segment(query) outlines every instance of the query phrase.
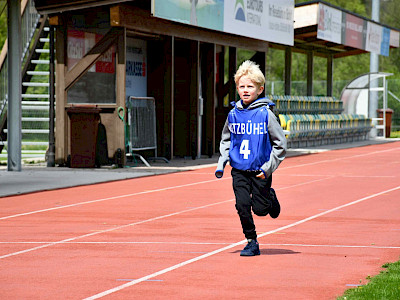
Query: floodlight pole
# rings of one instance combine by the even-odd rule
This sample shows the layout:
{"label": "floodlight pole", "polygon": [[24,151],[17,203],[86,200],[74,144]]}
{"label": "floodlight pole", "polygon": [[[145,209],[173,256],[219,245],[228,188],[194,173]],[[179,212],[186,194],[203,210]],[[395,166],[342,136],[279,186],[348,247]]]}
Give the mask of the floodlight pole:
{"label": "floodlight pole", "polygon": [[[368,113],[370,118],[377,118],[378,100],[378,91],[369,91],[370,94],[369,99]],[[379,55],[371,52],[370,55],[370,72],[379,72]],[[379,22],[380,6],[380,0],[372,0],[372,20],[378,22]],[[377,137],[377,129],[373,127],[370,132],[370,137]],[[378,83],[376,79],[370,83],[370,88],[374,88],[378,87]]]}

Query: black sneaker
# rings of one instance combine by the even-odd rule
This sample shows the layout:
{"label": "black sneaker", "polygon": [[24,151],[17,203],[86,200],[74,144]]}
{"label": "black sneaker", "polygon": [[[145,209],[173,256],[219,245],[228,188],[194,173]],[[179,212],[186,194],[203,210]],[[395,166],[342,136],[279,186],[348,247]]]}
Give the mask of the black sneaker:
{"label": "black sneaker", "polygon": [[251,256],[260,255],[259,244],[256,240],[253,239],[253,240],[246,245],[244,249],[240,252],[240,256]]}
{"label": "black sneaker", "polygon": [[280,212],[280,205],[275,192],[273,188],[270,188],[270,198],[272,205],[272,206],[270,209],[269,213],[272,218],[276,218],[279,216]]}

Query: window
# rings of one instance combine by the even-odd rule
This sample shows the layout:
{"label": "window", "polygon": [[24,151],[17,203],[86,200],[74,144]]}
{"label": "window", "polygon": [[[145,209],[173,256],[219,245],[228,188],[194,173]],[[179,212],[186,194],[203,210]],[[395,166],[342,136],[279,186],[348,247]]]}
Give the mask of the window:
{"label": "window", "polygon": [[[108,49],[94,65],[68,90],[67,102],[70,104],[116,104],[116,49],[115,45]],[[103,36],[103,35],[95,33],[76,30],[68,30],[68,43],[67,50],[68,60],[67,62],[68,70],[71,70],[78,62]]]}

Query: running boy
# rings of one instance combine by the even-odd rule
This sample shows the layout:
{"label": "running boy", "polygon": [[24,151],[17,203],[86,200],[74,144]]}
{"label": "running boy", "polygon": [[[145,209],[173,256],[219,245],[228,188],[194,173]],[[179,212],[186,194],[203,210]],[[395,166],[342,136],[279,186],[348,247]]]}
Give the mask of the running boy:
{"label": "running boy", "polygon": [[251,61],[245,61],[238,69],[234,78],[240,99],[229,113],[222,132],[220,147],[220,156],[215,174],[220,179],[223,175],[225,165],[229,161],[232,168],[233,188],[236,199],[236,207],[241,223],[243,231],[248,243],[241,252],[240,256],[251,256],[260,255],[259,245],[257,241],[257,236],[251,210],[258,216],[265,216],[269,214],[273,218],[277,218],[280,212],[280,206],[274,191],[271,187],[273,173],[285,157],[286,151],[286,139],[282,129],[278,122],[276,117],[268,107],[273,103],[267,98],[258,98],[264,89],[265,78],[258,65]]}

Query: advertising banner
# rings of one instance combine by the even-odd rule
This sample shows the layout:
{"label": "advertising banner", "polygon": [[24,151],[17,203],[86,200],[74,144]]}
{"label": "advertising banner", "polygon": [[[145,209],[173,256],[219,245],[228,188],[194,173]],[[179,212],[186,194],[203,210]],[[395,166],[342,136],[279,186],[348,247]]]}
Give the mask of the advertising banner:
{"label": "advertising banner", "polygon": [[323,4],[319,4],[318,17],[318,21],[317,38],[336,43],[340,45],[342,41],[341,37],[342,29],[342,12],[339,10],[328,6]]}
{"label": "advertising banner", "polygon": [[154,16],[174,21],[243,36],[287,45],[293,45],[294,33],[293,25],[294,15],[294,0],[199,0],[195,1],[189,0],[152,0],[152,12]]}
{"label": "advertising banner", "polygon": [[253,0],[241,1],[237,0],[235,1],[226,1],[225,6],[225,10],[224,27],[225,31],[233,34],[237,34],[254,38],[278,43],[288,45],[293,45],[294,37],[293,23],[294,15],[294,8],[292,0]]}
{"label": "advertising banner", "polygon": [[389,47],[392,43],[396,43],[396,37],[398,45],[398,33],[397,38],[393,30],[388,28],[347,13],[320,3],[318,11],[318,21],[317,38],[336,43],[364,50],[385,56],[389,56]]}
{"label": "advertising banner", "polygon": [[365,50],[378,54],[380,54],[381,47],[382,33],[383,29],[382,26],[376,24],[371,22],[368,22],[367,26],[367,30],[366,45]]}
{"label": "advertising banner", "polygon": [[147,97],[147,45],[146,41],[138,39],[131,38],[127,37],[126,56],[126,96]]}
{"label": "advertising banner", "polygon": [[360,49],[365,49],[365,40],[367,28],[367,22],[364,20],[351,14],[343,13],[342,36],[342,43],[345,45]]}
{"label": "advertising banner", "polygon": [[400,33],[399,31],[391,30],[390,33],[390,46],[398,48],[399,46],[399,42],[400,38],[399,40]]}
{"label": "advertising banner", "polygon": [[381,43],[380,54],[385,56],[389,56],[390,40],[390,29],[385,27],[382,27],[382,38]]}

